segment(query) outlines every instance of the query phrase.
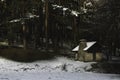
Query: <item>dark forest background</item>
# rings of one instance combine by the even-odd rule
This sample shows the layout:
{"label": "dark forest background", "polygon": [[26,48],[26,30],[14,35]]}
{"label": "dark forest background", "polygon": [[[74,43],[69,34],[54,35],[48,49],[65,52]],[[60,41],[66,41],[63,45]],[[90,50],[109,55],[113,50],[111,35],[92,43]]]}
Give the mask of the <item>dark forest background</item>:
{"label": "dark forest background", "polygon": [[69,48],[70,50],[75,47],[78,43],[80,39],[85,39],[88,41],[96,41],[107,51],[112,55],[116,55],[119,56],[120,54],[120,5],[120,1],[118,0],[1,0],[0,3],[0,41],[3,42],[7,42],[9,46],[18,46],[22,45],[24,49],[38,49],[43,50],[45,49],[46,51],[50,49],[56,50],[64,48]]}

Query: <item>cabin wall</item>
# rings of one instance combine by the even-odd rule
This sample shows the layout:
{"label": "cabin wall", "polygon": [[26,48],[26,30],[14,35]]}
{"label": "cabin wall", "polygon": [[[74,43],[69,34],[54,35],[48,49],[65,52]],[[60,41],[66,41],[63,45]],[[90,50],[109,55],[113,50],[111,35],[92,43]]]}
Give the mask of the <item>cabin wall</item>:
{"label": "cabin wall", "polygon": [[85,52],[85,61],[93,61],[93,55],[94,54],[90,53]]}
{"label": "cabin wall", "polygon": [[[83,61],[94,61],[93,58],[94,60],[93,53],[85,52],[85,60]],[[103,57],[102,53],[98,52],[97,51],[95,58],[96,56],[95,61],[100,61],[104,58]]]}
{"label": "cabin wall", "polygon": [[97,52],[96,55],[96,61],[101,61],[103,58],[103,54],[99,52]]}

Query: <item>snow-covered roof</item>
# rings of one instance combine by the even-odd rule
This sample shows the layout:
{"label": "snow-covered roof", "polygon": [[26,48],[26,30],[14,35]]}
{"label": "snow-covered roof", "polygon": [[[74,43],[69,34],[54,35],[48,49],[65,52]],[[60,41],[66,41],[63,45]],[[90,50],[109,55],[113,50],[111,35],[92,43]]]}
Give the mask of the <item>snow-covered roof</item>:
{"label": "snow-covered roof", "polygon": [[[96,43],[96,41],[91,41],[93,42],[87,42],[87,47],[86,47],[82,50],[86,51]],[[79,50],[79,45],[72,50],[73,52],[74,50],[74,52]]]}

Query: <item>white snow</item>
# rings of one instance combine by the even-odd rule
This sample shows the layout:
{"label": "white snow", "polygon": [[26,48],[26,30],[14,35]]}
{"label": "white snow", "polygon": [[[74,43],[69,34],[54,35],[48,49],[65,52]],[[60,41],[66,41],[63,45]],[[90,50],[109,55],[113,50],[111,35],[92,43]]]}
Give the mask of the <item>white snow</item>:
{"label": "white snow", "polygon": [[22,18],[10,20],[9,23],[13,23],[22,22],[20,21],[25,20],[35,18],[39,18],[39,15],[35,15],[31,13],[27,13],[26,16],[28,18]]}
{"label": "white snow", "polygon": [[72,27],[71,26],[67,26],[67,29],[72,30]]}
{"label": "white snow", "polygon": [[87,45],[86,49],[85,47],[84,50],[86,51],[87,50],[97,42],[88,42]]}
{"label": "white snow", "polygon": [[0,80],[120,80],[118,75],[112,74],[101,74],[89,72],[86,72],[86,69],[90,69],[91,68],[91,64],[96,63],[94,62],[89,62],[83,63],[85,62],[76,61],[63,57],[57,57],[57,58],[52,60],[38,61],[30,63],[26,63],[18,62],[13,61],[2,58],[0,58]]}
{"label": "white snow", "polygon": [[23,72],[25,71],[29,72],[33,71],[37,72],[35,71],[40,72],[62,72],[60,71],[65,72],[63,71],[72,72],[85,72],[87,68],[88,69],[91,69],[91,64],[95,62],[87,62],[87,63],[71,60],[64,57],[60,57],[55,59],[48,61],[50,60],[46,61],[48,60],[44,61],[38,61],[30,63],[25,63],[10,61],[6,59],[2,58],[0,58],[0,72],[7,72],[5,71],[12,72],[17,72],[15,71],[19,72]]}
{"label": "white snow", "polygon": [[83,7],[81,7],[81,10],[84,12],[82,13],[87,13],[87,9]]}
{"label": "white snow", "polygon": [[58,8],[62,8],[62,6],[56,5],[52,5],[53,7]]}
{"label": "white snow", "polygon": [[79,45],[76,47],[71,51],[75,52],[79,50]]}
{"label": "white snow", "polygon": [[[61,7],[64,12],[66,12],[64,11],[69,10],[71,13],[71,15],[78,17],[78,16],[80,13],[80,12],[72,10],[70,10],[70,9],[63,6],[56,5],[52,5],[53,7],[53,9],[60,8],[61,10]],[[66,13],[64,13],[64,14],[65,14]]]}
{"label": "white snow", "polygon": [[85,4],[87,5],[85,6],[90,6],[90,7],[94,5],[90,2],[89,2]]}
{"label": "white snow", "polygon": [[27,13],[26,16],[29,18],[39,18],[39,15],[35,15],[31,13]]}
{"label": "white snow", "polygon": [[[91,47],[97,42],[95,41],[91,41],[93,42],[87,42],[87,48],[86,46],[83,50],[85,51],[89,49]],[[73,51],[78,51],[79,49],[79,45],[72,50]]]}
{"label": "white snow", "polygon": [[71,14],[76,16],[77,18],[80,13],[76,11],[73,11],[72,9]]}
{"label": "white snow", "polygon": [[8,46],[8,42],[0,42],[0,45]]}
{"label": "white snow", "polygon": [[59,73],[61,72],[49,73],[44,72],[46,73],[37,72],[39,73],[33,72],[31,73],[4,73],[0,75],[3,77],[0,77],[0,80],[120,80],[118,75],[103,74],[99,74],[89,73],[71,73],[63,72]]}
{"label": "white snow", "polygon": [[20,19],[16,19],[9,21],[10,23],[19,22],[22,20]]}
{"label": "white snow", "polygon": [[64,11],[68,10],[68,8],[63,8],[63,12]]}
{"label": "white snow", "polygon": [[5,0],[0,0],[3,2]]}

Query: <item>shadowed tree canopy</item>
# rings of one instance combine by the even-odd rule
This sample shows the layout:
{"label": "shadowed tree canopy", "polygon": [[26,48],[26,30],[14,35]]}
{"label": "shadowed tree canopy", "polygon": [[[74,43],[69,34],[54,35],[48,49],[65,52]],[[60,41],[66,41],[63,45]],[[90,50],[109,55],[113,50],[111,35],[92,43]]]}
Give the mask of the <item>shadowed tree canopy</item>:
{"label": "shadowed tree canopy", "polygon": [[[102,45],[109,46],[109,50],[112,50],[112,53],[116,53],[116,50],[120,48],[120,46],[118,44],[120,43],[119,39],[120,39],[119,35],[120,31],[120,14],[120,1],[118,0],[48,0],[48,4],[46,4],[47,0],[4,0],[2,3],[0,0],[0,16],[1,16],[0,20],[0,24],[2,24],[10,21],[11,20],[23,18],[27,18],[34,15],[35,16],[40,16],[36,18],[29,18],[29,20],[23,20],[25,21],[25,25],[27,28],[26,33],[29,38],[28,40],[32,43],[32,42],[37,46],[39,45],[46,46],[41,44],[49,43],[47,44],[49,45],[53,44],[56,48],[58,44],[60,46],[61,46],[65,43],[67,43],[69,46],[73,44],[78,41],[82,38],[86,38],[88,40],[94,40],[99,41]],[[11,33],[15,31],[12,28],[11,27]],[[47,28],[45,23],[47,20]],[[14,27],[16,27],[16,23],[14,23]],[[7,32],[3,32],[6,33],[7,35]]]}

